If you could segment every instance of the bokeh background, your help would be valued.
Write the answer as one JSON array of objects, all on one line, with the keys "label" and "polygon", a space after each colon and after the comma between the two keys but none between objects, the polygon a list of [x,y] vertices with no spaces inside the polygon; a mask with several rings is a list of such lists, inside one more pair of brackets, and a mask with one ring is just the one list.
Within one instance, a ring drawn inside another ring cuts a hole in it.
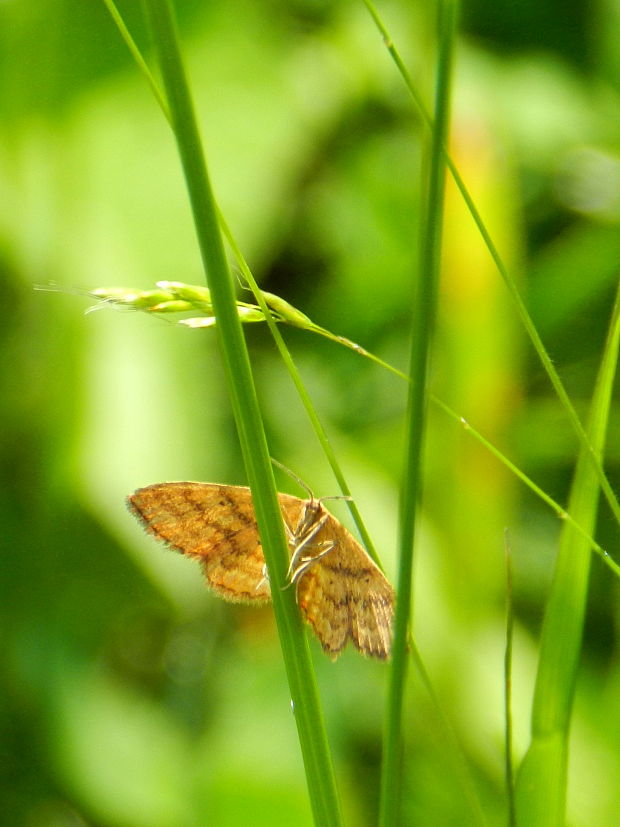
[{"label": "bokeh background", "polygon": [[[134,488],[157,481],[189,478],[241,484],[245,479],[214,332],[185,330],[153,317],[105,309],[85,315],[92,302],[78,292],[111,284],[147,288],[162,279],[204,283],[172,134],[101,4],[40,0],[6,0],[0,6],[0,261],[2,290],[0,432],[0,668],[0,824],[34,827],[161,827],[311,824],[302,766],[271,611],[224,605],[205,590],[197,567],[145,537],[125,510],[124,497]],[[406,370],[412,276],[415,272],[423,125],[362,3],[345,0],[230,0],[226,3],[178,1],[176,6],[217,198],[261,285],[293,303],[319,323]],[[620,263],[620,11],[610,0],[536,3],[464,3],[455,80],[452,151],[580,413],[587,411]],[[465,770],[489,824],[504,824],[503,759],[504,531],[507,527],[515,575],[514,725],[517,756],[525,749],[539,629],[560,527],[554,515],[440,409],[430,407],[426,483],[416,563],[415,634],[442,708],[462,747],[460,760],[415,669],[408,694],[406,816],[409,824],[479,824],[460,779]],[[448,184],[441,307],[433,359],[433,390],[556,498],[565,502],[576,443],[460,198]],[[388,572],[394,578],[398,488],[403,450],[404,382],[354,353],[299,330],[284,331]],[[620,824],[620,673],[617,656],[618,584],[596,559],[572,737],[569,813],[572,825]],[[375,821],[386,668],[348,650],[334,665],[311,643],[348,824],[364,827]],[[331,474],[266,330],[256,324],[246,331],[273,455],[301,475],[319,496],[337,493]],[[380,11],[424,95],[431,89],[433,13],[422,4],[382,3]],[[620,440],[617,401],[611,416],[607,468],[618,488]],[[148,55],[148,40],[137,3],[119,3],[135,37]],[[618,531],[602,508],[598,537],[612,553],[618,549]],[[77,294],[34,291],[54,281]],[[291,480],[279,478],[280,489],[299,494]]]}]

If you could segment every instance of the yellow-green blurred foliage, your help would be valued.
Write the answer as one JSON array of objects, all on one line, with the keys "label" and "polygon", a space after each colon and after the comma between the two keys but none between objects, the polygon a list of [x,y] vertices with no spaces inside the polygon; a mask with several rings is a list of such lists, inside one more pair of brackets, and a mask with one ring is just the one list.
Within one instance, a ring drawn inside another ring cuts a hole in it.
[{"label": "yellow-green blurred foliage", "polygon": [[[214,330],[191,331],[145,315],[104,310],[84,316],[89,302],[80,296],[33,291],[33,284],[152,287],[159,279],[203,283],[188,203],[170,131],[101,4],[11,0],[0,5],[0,259],[2,292],[0,429],[1,667],[0,824],[34,827],[169,827],[311,824],[303,772],[271,611],[224,605],[204,590],[198,567],[148,540],[125,511],[124,497],[138,486],[176,478],[245,483]],[[416,259],[423,127],[362,3],[309,0],[211,3],[179,1],[176,5],[213,182],[221,206],[262,287],[289,300],[319,324],[406,370],[409,310]],[[580,413],[586,411],[620,260],[620,128],[618,14],[610,4],[554,3],[467,4],[456,70],[451,150]],[[431,405],[416,571],[414,631],[442,706],[458,737],[471,780],[490,824],[504,824],[503,759],[504,531],[507,527],[515,572],[514,716],[517,753],[525,747],[539,628],[559,529],[555,517],[457,424]],[[565,499],[576,447],[572,433],[523,334],[502,283],[453,184],[447,191],[441,302],[432,365],[432,390],[559,500]],[[390,577],[394,574],[406,383],[353,353],[301,330],[284,331]],[[620,787],[616,582],[596,561],[572,740],[570,818],[576,827],[619,823]],[[348,824],[364,827],[375,821],[386,667],[348,652],[334,665],[312,646]],[[461,785],[458,759],[414,668],[407,715],[406,823],[449,825],[477,823]],[[246,331],[273,455],[300,474],[319,496],[338,491],[266,329],[257,324]],[[408,3],[389,3],[381,11],[414,76],[428,82],[432,20]],[[620,439],[614,407],[608,449],[608,473],[617,486]],[[119,5],[140,45],[149,54],[139,4]],[[603,511],[598,537],[613,553],[618,530]],[[299,494],[290,480],[280,477],[280,487]]]}]

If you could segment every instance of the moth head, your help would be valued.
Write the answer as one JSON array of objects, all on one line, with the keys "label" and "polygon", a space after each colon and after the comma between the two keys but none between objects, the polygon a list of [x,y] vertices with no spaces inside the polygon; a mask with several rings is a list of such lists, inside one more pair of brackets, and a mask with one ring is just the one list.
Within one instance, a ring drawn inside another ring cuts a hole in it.
[{"label": "moth head", "polygon": [[320,519],[324,511],[321,501],[313,498],[305,500],[302,508],[296,529],[296,533],[299,537],[303,537]]}]

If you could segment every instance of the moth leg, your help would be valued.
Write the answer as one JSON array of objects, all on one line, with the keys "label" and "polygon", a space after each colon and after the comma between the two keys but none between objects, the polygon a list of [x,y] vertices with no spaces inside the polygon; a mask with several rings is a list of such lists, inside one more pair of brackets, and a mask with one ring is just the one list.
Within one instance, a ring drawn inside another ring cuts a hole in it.
[{"label": "moth leg", "polygon": [[[289,548],[296,548],[296,533],[289,525],[285,515],[283,512],[283,519],[287,541]],[[290,576],[291,567],[293,564],[292,558],[287,573],[286,578],[288,582],[282,587],[282,591],[291,585]],[[264,576],[261,582],[264,582]],[[264,568],[264,574],[265,572],[265,566]]]},{"label": "moth leg", "polygon": [[326,541],[317,546],[322,549],[318,554],[313,556],[303,557],[297,555],[296,564],[296,568],[292,571],[292,559],[288,574],[289,584],[298,583],[300,579],[314,564],[331,551],[337,544],[333,541]]},{"label": "moth leg", "polygon": [[289,546],[293,545],[295,541],[295,532],[291,528],[286,520],[286,518],[283,514],[283,518],[287,540]]},{"label": "moth leg", "polygon": [[258,583],[256,584],[255,589],[256,590],[260,589],[263,585],[270,585],[269,576],[267,566],[265,562],[262,567],[262,576]]},{"label": "moth leg", "polygon": [[290,546],[293,548],[293,552],[287,573],[287,579],[292,580],[293,573],[297,568],[302,557],[303,551],[306,547],[322,528],[330,515],[324,514],[321,518],[314,523],[306,533],[301,538],[292,533],[289,542]]}]

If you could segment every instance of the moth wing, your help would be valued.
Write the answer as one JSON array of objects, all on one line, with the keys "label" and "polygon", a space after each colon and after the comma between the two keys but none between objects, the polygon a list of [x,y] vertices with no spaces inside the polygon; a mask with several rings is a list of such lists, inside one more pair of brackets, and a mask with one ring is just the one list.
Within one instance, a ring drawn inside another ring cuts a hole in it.
[{"label": "moth wing", "polygon": [[309,623],[320,642],[323,649],[332,659],[336,659],[346,644],[349,635],[348,606],[343,600],[339,588],[333,583],[331,575],[320,562],[302,575],[297,585],[297,601],[305,620]]},{"label": "moth wing", "polygon": [[390,656],[392,643],[394,607],[394,590],[377,566],[375,571],[368,582],[361,586],[358,592],[354,594],[350,604],[351,637],[356,648],[365,655],[385,659]]},{"label": "moth wing", "polygon": [[305,505],[305,501],[298,497],[286,493],[278,492],[278,498],[281,512],[285,523],[289,530],[293,532],[298,524]]},{"label": "moth wing", "polygon": [[250,491],[247,487],[190,482],[156,484],[138,490],[128,498],[128,506],[149,532],[172,548],[188,556],[199,559],[209,585],[225,599],[243,602],[267,602],[270,598],[270,588],[264,573],[264,558],[260,541]]},{"label": "moth wing", "polygon": [[394,602],[394,590],[380,570],[354,538],[331,514],[316,538],[317,554],[321,549],[320,544],[332,542],[334,547],[307,570],[299,579],[297,594],[300,609],[318,637],[325,652],[335,659],[350,639],[362,654],[383,659],[389,657],[391,649]]}]

